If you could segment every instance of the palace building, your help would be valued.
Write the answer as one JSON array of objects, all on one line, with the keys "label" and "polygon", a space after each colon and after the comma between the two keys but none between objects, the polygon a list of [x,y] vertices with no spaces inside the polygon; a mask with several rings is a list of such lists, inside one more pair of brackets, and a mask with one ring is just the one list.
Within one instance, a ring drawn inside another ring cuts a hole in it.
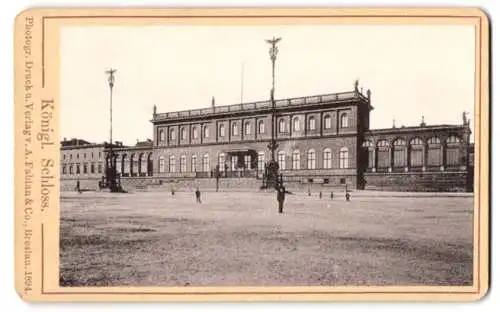
[{"label": "palace building", "polygon": [[[355,84],[354,91],[276,100],[275,105],[275,132],[278,146],[274,155],[286,185],[291,188],[304,186],[335,187],[347,186],[358,189],[433,191],[472,191],[473,170],[470,148],[470,128],[467,119],[456,125],[427,125],[423,120],[419,126],[378,129],[370,129],[370,113],[373,109],[370,89],[364,95]],[[189,181],[209,185],[216,176],[225,180],[228,187],[241,185],[241,181],[248,181],[245,185],[258,187],[262,182],[265,171],[265,165],[271,158],[269,146],[272,130],[272,104],[270,100],[216,107],[212,98],[212,107],[165,113],[157,113],[155,107],[151,122],[153,126],[153,139],[130,147],[124,146],[114,147],[117,159],[117,169],[123,181],[129,180],[130,185],[156,184],[169,181],[189,185]],[[63,159],[62,177],[83,179],[82,166],[87,166],[86,174],[91,175],[84,159],[78,162],[80,169],[68,169],[68,159]],[[82,149],[82,145],[62,146],[62,154],[70,154]]]}]

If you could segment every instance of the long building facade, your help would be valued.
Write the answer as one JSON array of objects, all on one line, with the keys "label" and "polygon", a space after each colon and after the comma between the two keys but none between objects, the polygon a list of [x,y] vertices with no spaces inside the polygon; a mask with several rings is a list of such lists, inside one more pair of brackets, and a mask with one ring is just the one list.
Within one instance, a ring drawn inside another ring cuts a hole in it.
[{"label": "long building facade", "polygon": [[[423,120],[419,126],[381,129],[370,129],[371,92],[364,94],[355,86],[354,91],[276,100],[275,121],[275,132],[278,145],[275,156],[286,183],[290,186],[319,185],[323,187],[348,186],[359,189],[442,191],[472,191],[473,168],[471,163],[469,122],[465,119],[458,125],[426,125]],[[235,182],[239,179],[255,180],[255,186],[264,178],[266,164],[271,158],[269,147],[272,131],[272,105],[270,101],[264,101],[216,107],[212,100],[212,106],[207,108],[165,113],[157,113],[155,108],[151,121],[153,125],[153,140],[133,146],[117,148],[117,167],[123,179],[144,177],[154,184],[160,181],[201,181],[217,177]]]}]

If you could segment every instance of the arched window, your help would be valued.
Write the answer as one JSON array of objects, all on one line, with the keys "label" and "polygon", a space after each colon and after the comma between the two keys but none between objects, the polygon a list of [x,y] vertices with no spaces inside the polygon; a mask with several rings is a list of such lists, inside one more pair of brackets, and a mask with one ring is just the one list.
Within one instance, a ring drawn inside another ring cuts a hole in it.
[{"label": "arched window", "polygon": [[196,172],[197,170],[196,171],[197,167],[196,169],[197,163],[197,157],[196,155],[192,155],[191,162],[191,172]]},{"label": "arched window", "polygon": [[373,147],[373,142],[369,140],[365,140],[362,145],[364,147]]},{"label": "arched window", "polygon": [[457,136],[451,135],[453,136],[448,137],[446,141],[447,145],[450,144],[459,143],[461,142],[459,138]]},{"label": "arched window", "polygon": [[163,156],[160,156],[159,159],[159,171],[160,173],[164,173],[165,171],[165,160]]},{"label": "arched window", "polygon": [[258,125],[258,130],[259,134],[264,134],[265,132],[265,127],[264,122],[263,120],[259,120]]},{"label": "arched window", "polygon": [[315,130],[316,128],[316,121],[314,117],[312,115],[308,120],[308,124],[309,130]]},{"label": "arched window", "polygon": [[65,165],[63,165],[62,169],[62,173],[65,174],[67,174],[67,166]]},{"label": "arched window", "polygon": [[95,173],[95,165],[92,163],[90,167],[90,171],[92,174]]},{"label": "arched window", "polygon": [[160,142],[164,142],[165,140],[165,133],[164,129],[160,129]]},{"label": "arched window", "polygon": [[187,165],[186,156],[184,155],[182,155],[180,159],[180,172],[186,172],[187,170]]},{"label": "arched window", "polygon": [[262,151],[258,153],[258,162],[257,160],[258,171],[259,171],[263,172],[265,169],[265,153]]},{"label": "arched window", "polygon": [[342,113],[340,117],[340,127],[343,128],[347,128],[348,126],[348,118],[347,113]]},{"label": "arched window", "polygon": [[69,174],[73,174],[73,165],[69,165]]},{"label": "arched window", "polygon": [[245,135],[250,135],[251,131],[251,126],[249,121],[246,121],[244,124],[244,131]]},{"label": "arched window", "polygon": [[327,148],[323,150],[323,168],[326,169],[331,169],[332,167],[332,154],[330,149],[328,148]]},{"label": "arched window", "polygon": [[331,127],[331,119],[330,114],[329,116],[328,114],[324,116],[324,129],[330,129]]},{"label": "arched window", "polygon": [[195,125],[192,129],[192,137],[193,139],[197,139],[198,137],[198,129]]},{"label": "arched window", "polygon": [[295,132],[299,132],[300,130],[300,121],[299,117],[295,117],[293,120],[293,131]]},{"label": "arched window", "polygon": [[219,171],[223,172],[225,169],[225,154],[221,153],[223,154],[219,154],[218,159],[218,161]]},{"label": "arched window", "polygon": [[175,156],[170,156],[169,161],[169,172],[173,172],[172,173],[176,171],[176,165]]},{"label": "arched window", "polygon": [[183,126],[180,131],[181,132],[181,136],[180,138],[181,140],[185,140],[186,138],[186,130]]},{"label": "arched window", "polygon": [[460,164],[460,140],[457,136],[451,135],[453,136],[448,137],[446,141],[446,164],[449,166],[455,166]]},{"label": "arched window", "polygon": [[313,149],[309,149],[307,153],[307,169],[315,169],[316,167],[316,157],[315,150]]},{"label": "arched window", "polygon": [[283,151],[279,151],[278,154],[278,161],[279,169],[281,170],[285,170],[286,168],[285,156],[285,152]]},{"label": "arched window", "polygon": [[202,168],[204,172],[210,172],[210,169],[209,156],[210,155],[206,154],[203,156],[202,163]]},{"label": "arched window", "polygon": [[175,129],[171,128],[173,129],[170,129],[170,139],[171,141],[175,140]]},{"label": "arched window", "polygon": [[340,168],[342,169],[349,168],[349,159],[348,148],[346,147],[342,147],[340,150],[339,158],[340,160]]},{"label": "arched window", "polygon": [[433,166],[441,166],[442,164],[442,148],[440,139],[437,137],[432,137],[427,140],[428,149],[427,164],[427,165],[432,167]]},{"label": "arched window", "polygon": [[423,166],[424,164],[423,160],[424,150],[424,145],[422,139],[418,138],[415,138],[410,141],[410,166],[412,167],[416,167]]},{"label": "arched window", "polygon": [[398,138],[393,143],[393,148],[394,146],[393,153],[393,159],[394,167],[406,167],[407,165],[406,141],[402,139]]},{"label": "arched window", "polygon": [[203,130],[204,132],[204,137],[207,138],[209,137],[209,129],[208,125],[205,125],[203,129],[205,130]]},{"label": "arched window", "polygon": [[225,135],[225,129],[224,124],[219,124],[219,137],[224,137]]},{"label": "arched window", "polygon": [[88,173],[87,169],[87,165],[86,162],[83,166],[83,173],[86,174]]},{"label": "arched window", "polygon": [[286,132],[286,128],[285,121],[282,117],[279,121],[279,132],[282,133]]},{"label": "arched window", "polygon": [[294,150],[292,154],[292,169],[295,170],[299,170],[300,168],[300,151],[298,150]]},{"label": "arched window", "polygon": [[237,123],[232,123],[232,135],[234,136],[238,135],[238,127]]}]

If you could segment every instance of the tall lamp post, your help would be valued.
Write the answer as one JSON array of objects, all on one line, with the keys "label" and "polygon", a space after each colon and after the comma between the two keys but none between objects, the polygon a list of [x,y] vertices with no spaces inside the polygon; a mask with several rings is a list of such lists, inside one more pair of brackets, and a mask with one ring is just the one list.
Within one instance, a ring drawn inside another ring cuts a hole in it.
[{"label": "tall lamp post", "polygon": [[121,192],[121,187],[117,179],[116,160],[113,149],[112,132],[112,99],[114,83],[115,79],[114,74],[116,71],[116,69],[110,69],[104,72],[108,75],[108,82],[110,90],[110,129],[109,148],[107,160],[106,165],[106,179],[107,185],[111,192]]},{"label": "tall lamp post", "polygon": [[275,157],[275,153],[278,146],[276,141],[275,116],[275,112],[276,108],[274,96],[275,88],[275,64],[278,52],[277,43],[282,39],[274,37],[271,39],[265,41],[271,45],[269,53],[272,64],[272,86],[270,94],[272,109],[271,136],[271,141],[268,147],[271,153],[271,159],[268,164],[267,169],[266,178],[267,186],[277,188],[279,183],[278,178],[279,165]]}]

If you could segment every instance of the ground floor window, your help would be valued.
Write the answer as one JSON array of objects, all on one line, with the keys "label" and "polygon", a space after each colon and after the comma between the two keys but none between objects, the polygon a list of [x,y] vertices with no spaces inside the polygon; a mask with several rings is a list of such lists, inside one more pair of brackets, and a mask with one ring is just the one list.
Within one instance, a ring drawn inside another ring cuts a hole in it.
[{"label": "ground floor window", "polygon": [[175,170],[176,165],[175,162],[175,157],[173,156],[171,156],[169,160],[169,172],[175,172],[176,168]]},{"label": "ground floor window", "polygon": [[248,170],[252,169],[251,168],[251,157],[250,155],[246,155],[244,156],[245,168]]},{"label": "ground floor window", "polygon": [[219,171],[224,171],[225,161],[225,156],[224,154],[220,154],[218,158]]},{"label": "ground floor window", "polygon": [[193,155],[191,161],[191,170],[192,172],[196,172],[197,159],[196,155]]},{"label": "ground floor window", "polygon": [[316,159],[315,155],[315,151],[312,149],[307,152],[307,169],[315,169]]},{"label": "ground floor window", "polygon": [[428,153],[428,165],[431,166],[441,166],[442,164],[442,157],[441,148],[439,147],[437,148],[429,148]]},{"label": "ground floor window", "polygon": [[187,165],[186,156],[182,156],[180,160],[180,172],[186,172],[187,170]]},{"label": "ground floor window", "polygon": [[280,170],[284,170],[286,169],[285,158],[285,153],[284,151],[280,151],[279,153],[278,151],[278,162],[279,168]]},{"label": "ground floor window", "polygon": [[260,171],[264,171],[265,169],[265,156],[264,152],[259,152],[258,157],[258,170]]},{"label": "ground floor window", "polygon": [[449,165],[459,165],[459,149],[457,148],[448,148],[446,151],[446,164]]},{"label": "ground floor window", "polygon": [[292,153],[292,169],[295,170],[299,170],[300,168],[300,151],[296,150]]},{"label": "ground floor window", "polygon": [[331,169],[332,167],[332,157],[331,150],[329,149],[325,149],[323,152],[323,168],[326,169]]},{"label": "ground floor window", "polygon": [[163,156],[162,155],[159,159],[159,172],[162,173],[165,171],[165,161]]},{"label": "ground floor window", "polygon": [[205,172],[209,172],[210,170],[209,159],[209,155],[204,155],[202,161],[202,170]]},{"label": "ground floor window", "polygon": [[236,156],[232,156],[231,159],[231,169],[232,171],[236,171],[237,169],[238,157]]},{"label": "ground floor window", "polygon": [[416,167],[423,166],[423,149],[412,149],[411,152],[411,156],[410,163],[412,167]]},{"label": "ground floor window", "polygon": [[340,151],[339,157],[340,159],[340,168],[342,169],[349,168],[349,162],[348,164],[349,159],[348,150],[346,147],[342,147]]}]

